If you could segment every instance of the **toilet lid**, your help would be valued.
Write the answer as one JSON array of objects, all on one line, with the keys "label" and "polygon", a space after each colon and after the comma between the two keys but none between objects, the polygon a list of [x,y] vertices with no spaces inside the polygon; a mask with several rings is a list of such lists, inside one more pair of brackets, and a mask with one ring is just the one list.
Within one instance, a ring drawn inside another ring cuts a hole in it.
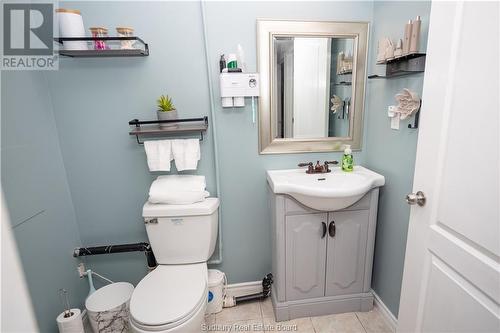
[{"label": "toilet lid", "polygon": [[176,265],[160,265],[141,280],[133,292],[130,302],[130,314],[134,321],[144,325],[153,326],[163,325],[176,322],[191,314],[197,308],[201,301],[205,301],[207,297],[206,293],[207,283],[207,268],[206,263],[200,263],[198,264]]}]

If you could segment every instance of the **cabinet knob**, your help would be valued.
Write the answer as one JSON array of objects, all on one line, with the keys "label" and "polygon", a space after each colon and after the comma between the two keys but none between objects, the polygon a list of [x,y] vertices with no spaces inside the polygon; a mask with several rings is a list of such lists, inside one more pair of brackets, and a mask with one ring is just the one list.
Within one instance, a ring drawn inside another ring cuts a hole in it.
[{"label": "cabinet knob", "polygon": [[328,227],[328,231],[330,236],[333,237],[335,237],[336,231],[335,221],[331,221]]},{"label": "cabinet knob", "polygon": [[327,226],[325,222],[321,222],[322,224],[323,229],[321,238],[324,238],[326,235],[327,230]]}]

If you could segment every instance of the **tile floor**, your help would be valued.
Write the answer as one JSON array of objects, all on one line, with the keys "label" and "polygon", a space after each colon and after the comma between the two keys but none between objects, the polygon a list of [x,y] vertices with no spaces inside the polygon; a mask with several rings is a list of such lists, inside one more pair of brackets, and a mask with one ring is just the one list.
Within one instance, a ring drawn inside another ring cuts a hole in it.
[{"label": "tile floor", "polygon": [[315,317],[300,318],[284,322],[275,322],[271,301],[269,298],[263,301],[258,301],[246,302],[231,308],[225,308],[222,312],[207,316],[206,320],[207,332],[286,332],[309,333],[393,333],[379,312],[375,309],[369,312],[356,312]]}]

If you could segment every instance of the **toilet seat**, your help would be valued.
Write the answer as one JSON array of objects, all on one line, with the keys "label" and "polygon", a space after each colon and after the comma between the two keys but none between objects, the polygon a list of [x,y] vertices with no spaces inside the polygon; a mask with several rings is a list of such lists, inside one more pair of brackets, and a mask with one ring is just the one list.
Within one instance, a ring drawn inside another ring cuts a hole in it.
[{"label": "toilet seat", "polygon": [[208,286],[207,279],[207,268],[206,263],[196,263],[198,264],[175,265],[160,265],[140,281],[133,293],[130,302],[130,318],[133,325],[145,331],[159,331],[171,329],[182,324],[199,312],[200,307],[204,307],[207,301]]}]

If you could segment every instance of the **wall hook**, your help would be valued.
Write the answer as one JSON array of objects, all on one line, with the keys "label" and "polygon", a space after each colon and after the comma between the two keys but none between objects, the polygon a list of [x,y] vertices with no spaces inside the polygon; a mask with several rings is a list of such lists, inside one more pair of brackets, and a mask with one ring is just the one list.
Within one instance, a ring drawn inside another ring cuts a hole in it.
[{"label": "wall hook", "polygon": [[412,126],[412,124],[408,124],[408,128],[413,129],[418,129],[419,122],[419,118],[421,107],[422,102],[420,99],[420,104],[418,109],[414,117],[414,122]]}]

